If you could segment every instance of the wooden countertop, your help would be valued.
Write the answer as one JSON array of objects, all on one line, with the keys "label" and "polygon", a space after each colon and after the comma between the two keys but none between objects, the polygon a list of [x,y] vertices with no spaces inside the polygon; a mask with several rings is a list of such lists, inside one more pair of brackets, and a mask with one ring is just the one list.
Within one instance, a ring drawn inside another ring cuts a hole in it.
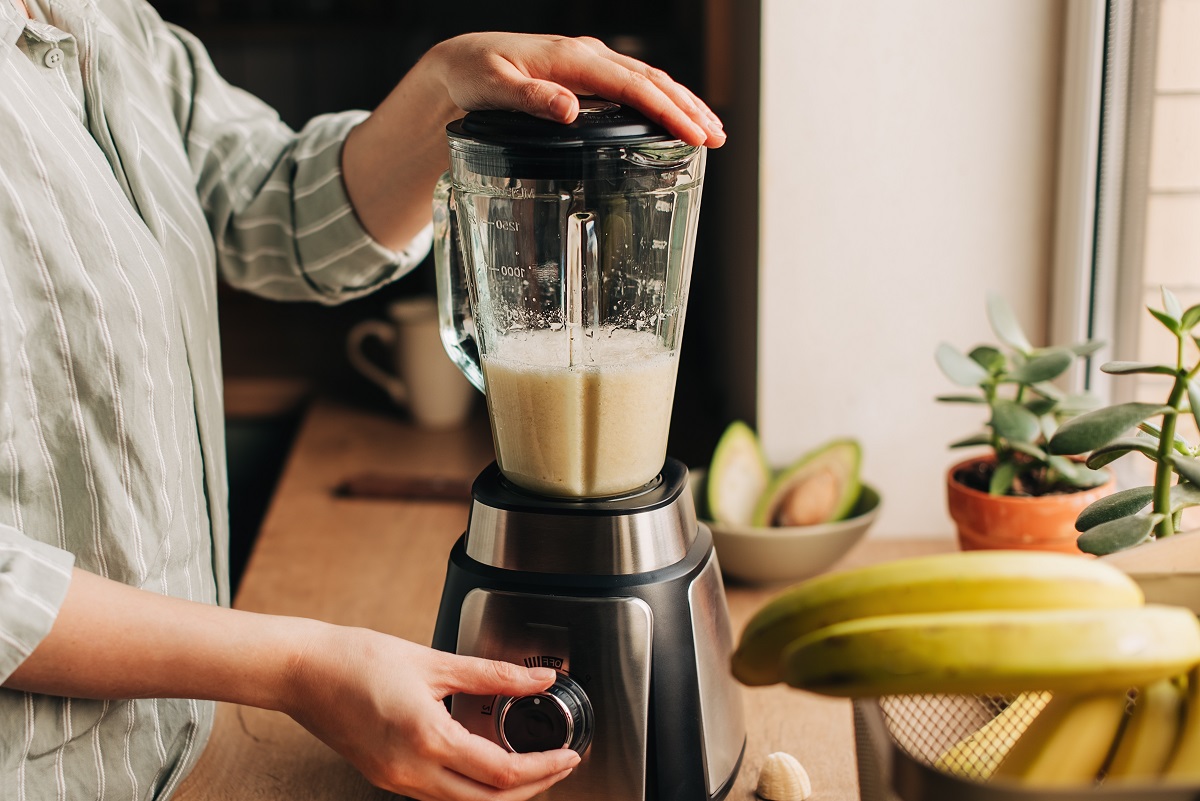
[{"label": "wooden countertop", "polygon": [[[237,608],[267,613],[310,617],[341,624],[367,627],[425,644],[431,641],[448,552],[466,524],[466,503],[342,497],[335,490],[357,476],[442,476],[464,487],[493,457],[486,420],[477,419],[463,430],[439,433],[417,430],[400,419],[320,400],[309,409],[275,495],[235,602]],[[346,801],[395,797],[370,786],[352,767],[284,714],[221,703],[210,743],[176,797],[184,801]],[[778,687],[743,689],[748,727],[747,753],[730,801],[752,801],[757,772],[766,754],[784,750],[796,756],[811,774],[816,801],[858,799],[850,703]],[[951,540],[868,540],[845,557],[840,567],[952,549]],[[754,610],[779,589],[730,585],[726,588],[733,626],[738,632]]]}]

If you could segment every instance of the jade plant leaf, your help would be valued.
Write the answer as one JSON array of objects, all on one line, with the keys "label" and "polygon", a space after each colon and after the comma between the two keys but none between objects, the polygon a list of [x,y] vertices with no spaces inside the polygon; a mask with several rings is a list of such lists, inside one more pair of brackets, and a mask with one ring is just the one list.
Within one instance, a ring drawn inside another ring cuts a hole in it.
[{"label": "jade plant leaf", "polygon": [[1105,483],[1109,477],[1108,473],[1101,470],[1092,469],[1090,466],[1078,463],[1061,456],[1047,456],[1047,463],[1074,486],[1082,488],[1096,487]]},{"label": "jade plant leaf", "polygon": [[1180,334],[1180,321],[1176,318],[1167,313],[1149,307],[1149,312],[1161,323],[1169,330],[1173,333]]},{"label": "jade plant leaf", "polygon": [[1200,427],[1200,385],[1194,379],[1188,381],[1187,392],[1192,416],[1198,427]]},{"label": "jade plant leaf", "polygon": [[1164,285],[1161,289],[1164,311],[1177,321],[1182,317],[1183,312],[1181,304],[1176,295]]},{"label": "jade plant leaf", "polygon": [[1007,360],[1002,352],[991,346],[981,345],[972,349],[968,356],[991,374],[996,375],[1003,371],[1007,365]]},{"label": "jade plant leaf", "polygon": [[1082,343],[1070,346],[1069,350],[1077,356],[1084,357],[1088,356],[1098,351],[1105,346],[1105,342],[1101,340],[1090,340]]},{"label": "jade plant leaf", "polygon": [[1010,374],[1010,378],[1021,383],[1032,384],[1049,381],[1063,374],[1071,365],[1076,357],[1068,350],[1064,349],[1051,349],[1031,359],[1013,370]]},{"label": "jade plant leaf", "polygon": [[1059,405],[1057,400],[1046,398],[1033,398],[1022,403],[1030,412],[1037,416],[1048,414],[1056,409]]},{"label": "jade plant leaf", "polygon": [[1163,516],[1159,514],[1143,515],[1139,514],[1120,518],[1094,526],[1080,535],[1077,540],[1078,547],[1087,554],[1102,555],[1113,553],[1133,547],[1149,540],[1155,525],[1162,520]]},{"label": "jade plant leaf", "polygon": [[1184,331],[1189,331],[1200,322],[1200,304],[1196,304],[1184,311],[1181,317],[1181,326]]},{"label": "jade plant leaf", "polygon": [[996,496],[1000,496],[1007,495],[1015,479],[1017,469],[1015,463],[1007,461],[997,463],[989,484],[989,494]]},{"label": "jade plant leaf", "polygon": [[1170,457],[1172,465],[1176,471],[1181,476],[1189,482],[1193,484],[1200,484],[1200,461],[1174,453],[1171,453]]},{"label": "jade plant leaf", "polygon": [[990,378],[990,374],[979,364],[948,344],[943,343],[938,346],[935,357],[939,366],[947,377],[956,384],[963,386],[977,386]]},{"label": "jade plant leaf", "polygon": [[1172,411],[1169,407],[1147,403],[1132,402],[1117,405],[1093,411],[1067,421],[1061,426],[1047,445],[1047,450],[1051,453],[1066,455],[1083,453],[1105,445],[1146,419]]},{"label": "jade plant leaf", "polygon": [[1156,461],[1157,456],[1157,442],[1147,437],[1124,437],[1113,441],[1106,445],[1092,451],[1086,462],[1087,466],[1094,469],[1102,467],[1131,452],[1137,451]]},{"label": "jade plant leaf", "polygon": [[1075,528],[1081,532],[1089,530],[1101,524],[1138,513],[1152,502],[1154,490],[1153,486],[1144,486],[1119,491],[1095,501],[1083,510],[1076,519]]},{"label": "jade plant leaf", "polygon": [[992,439],[989,433],[982,432],[959,440],[954,442],[949,445],[950,448],[959,448],[988,445],[992,445]]},{"label": "jade plant leaf", "polygon": [[1100,368],[1102,372],[1115,375],[1142,374],[1175,375],[1176,371],[1168,366],[1150,363],[1126,361],[1114,361],[1103,364]]},{"label": "jade plant leaf", "polygon": [[1024,333],[1011,308],[1003,298],[998,295],[989,295],[987,302],[987,311],[989,320],[994,331],[1000,340],[1022,354],[1031,353],[1034,349],[1032,345]]},{"label": "jade plant leaf", "polygon": [[1046,382],[1040,382],[1032,385],[1031,389],[1043,397],[1050,398],[1062,401],[1068,397],[1067,393],[1055,386],[1054,384]]},{"label": "jade plant leaf", "polygon": [[1173,485],[1170,492],[1171,500],[1171,508],[1173,513],[1187,507],[1200,505],[1200,486],[1185,481]]},{"label": "jade plant leaf", "polygon": [[1039,447],[1031,442],[1015,441],[1009,443],[1010,447],[1014,450],[1024,454],[1030,456],[1039,461],[1046,462],[1050,457]]},{"label": "jade plant leaf", "polygon": [[[1176,451],[1185,456],[1192,456],[1189,444],[1180,434],[1176,432],[1173,438],[1173,446]],[[1148,421],[1144,421],[1138,425],[1138,429],[1148,434],[1157,440],[1161,439],[1162,432],[1161,427]]]},{"label": "jade plant leaf", "polygon": [[1005,439],[1026,442],[1031,442],[1039,436],[1041,430],[1038,417],[1023,406],[1011,400],[1001,399],[994,403],[992,416],[989,424],[997,435]]}]

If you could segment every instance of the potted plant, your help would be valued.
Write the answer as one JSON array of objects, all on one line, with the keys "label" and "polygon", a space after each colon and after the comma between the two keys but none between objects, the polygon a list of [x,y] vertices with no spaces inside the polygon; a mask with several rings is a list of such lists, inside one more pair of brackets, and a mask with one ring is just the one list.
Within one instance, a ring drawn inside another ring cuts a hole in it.
[{"label": "potted plant", "polygon": [[1091,554],[1108,554],[1176,534],[1184,508],[1200,505],[1200,448],[1192,445],[1176,431],[1180,416],[1188,414],[1200,421],[1200,357],[1188,366],[1189,343],[1200,348],[1200,303],[1184,310],[1172,292],[1162,288],[1163,309],[1147,309],[1176,338],[1174,359],[1168,364],[1119,361],[1102,364],[1101,371],[1115,375],[1154,374],[1174,378],[1165,403],[1128,402],[1097,409],[1065,423],[1050,440],[1046,449],[1057,455],[1089,454],[1086,464],[1097,469],[1135,451],[1154,461],[1154,484],[1122,490],[1092,504],[1082,511],[1076,522],[1079,548]]},{"label": "potted plant", "polygon": [[945,342],[938,347],[935,359],[945,375],[955,384],[976,389],[975,393],[938,396],[940,402],[975,404],[987,407],[988,417],[983,431],[950,444],[953,449],[987,445],[991,452],[959,463],[949,469],[946,480],[949,511],[957,526],[962,549],[1017,548],[1078,552],[1074,523],[1081,510],[1112,491],[1114,482],[1110,474],[1046,449],[1063,420],[1098,405],[1089,394],[1068,394],[1052,383],[1078,361],[1097,350],[1102,343],[1091,341],[1067,347],[1033,347],[1009,306],[999,296],[990,296],[987,305],[988,319],[1000,345],[978,345],[966,354]]}]

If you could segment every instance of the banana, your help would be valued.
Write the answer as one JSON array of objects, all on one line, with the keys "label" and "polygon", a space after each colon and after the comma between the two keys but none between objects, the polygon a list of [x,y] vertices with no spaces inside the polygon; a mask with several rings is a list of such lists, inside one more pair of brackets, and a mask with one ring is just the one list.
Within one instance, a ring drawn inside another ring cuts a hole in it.
[{"label": "banana", "polygon": [[972,734],[956,744],[937,759],[934,767],[961,777],[978,781],[986,781],[1051,697],[1048,692],[1021,693],[1001,712]]},{"label": "banana", "polygon": [[1139,689],[1132,714],[1126,724],[1105,775],[1105,782],[1155,782],[1166,766],[1179,735],[1182,719],[1184,695],[1182,686],[1174,679],[1165,679]]},{"label": "banana", "polygon": [[779,660],[783,649],[794,640],[829,625],[874,615],[969,610],[1053,608],[1108,608],[1140,606],[1144,600],[1141,590],[1124,572],[1102,562],[1061,554],[1007,551],[976,551],[936,555],[895,561],[814,578],[783,592],[760,609],[745,627],[732,661],[733,674],[742,682],[751,686],[773,684],[781,680]]},{"label": "banana", "polygon": [[1196,666],[1188,673],[1186,698],[1183,723],[1181,727],[1179,739],[1163,774],[1163,779],[1173,783],[1200,783],[1200,666]]},{"label": "banana", "polygon": [[781,660],[785,679],[790,686],[834,696],[859,697],[905,694],[1003,694],[1046,690],[1078,693],[1121,692],[1181,673],[1200,661],[1200,622],[1191,611],[1177,607],[1149,605],[1130,609],[981,611],[878,616],[832,625],[800,639],[786,649]]},{"label": "banana", "polygon": [[992,779],[1005,779],[1032,786],[1061,787],[1088,785],[1095,781],[1108,756],[1126,713],[1127,695],[1125,690],[1091,695],[1055,694],[1019,738],[994,772]]}]

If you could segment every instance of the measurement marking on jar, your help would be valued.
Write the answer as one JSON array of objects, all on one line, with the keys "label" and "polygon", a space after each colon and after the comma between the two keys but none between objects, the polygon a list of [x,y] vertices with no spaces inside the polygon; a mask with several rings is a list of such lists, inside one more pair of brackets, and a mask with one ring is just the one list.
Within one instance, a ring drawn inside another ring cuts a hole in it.
[{"label": "measurement marking on jar", "polygon": [[488,269],[492,274],[507,278],[521,278],[527,273],[536,270],[535,265],[489,265]]},{"label": "measurement marking on jar", "polygon": [[494,226],[496,230],[515,232],[520,230],[520,223],[512,220],[497,220],[493,221],[489,221],[485,224]]},{"label": "measurement marking on jar", "polygon": [[660,240],[656,239],[652,241],[652,249],[657,250],[665,250],[668,246],[668,242],[665,240]]}]

